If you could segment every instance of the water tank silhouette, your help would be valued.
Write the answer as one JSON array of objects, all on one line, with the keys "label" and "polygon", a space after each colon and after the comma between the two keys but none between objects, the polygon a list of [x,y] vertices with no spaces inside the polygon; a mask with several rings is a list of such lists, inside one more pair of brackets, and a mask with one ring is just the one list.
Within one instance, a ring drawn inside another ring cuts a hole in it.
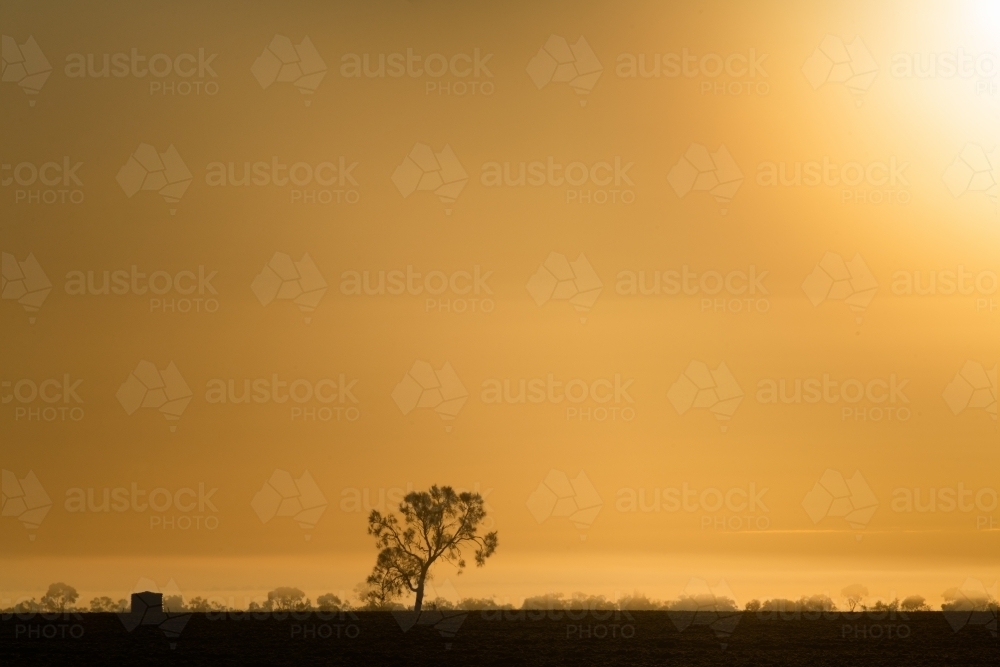
[{"label": "water tank silhouette", "polygon": [[175,649],[176,641],[192,614],[174,611],[174,613],[165,612],[163,608],[163,597],[161,593],[145,591],[131,594],[131,607],[130,612],[119,616],[129,633],[140,626],[157,626],[166,636],[170,640],[170,648]]},{"label": "water tank silhouette", "polygon": [[152,612],[154,614],[163,612],[163,595],[160,593],[146,591],[138,593],[131,594],[131,613],[140,617],[144,617],[148,613]]}]

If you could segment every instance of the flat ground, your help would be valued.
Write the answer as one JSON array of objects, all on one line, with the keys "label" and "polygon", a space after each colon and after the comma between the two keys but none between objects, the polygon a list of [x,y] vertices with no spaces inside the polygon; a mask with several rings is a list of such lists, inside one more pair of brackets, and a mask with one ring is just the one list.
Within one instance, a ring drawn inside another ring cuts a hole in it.
[{"label": "flat ground", "polygon": [[[5,616],[0,622],[0,665],[130,664],[135,665],[394,665],[557,665],[769,665],[892,666],[970,666],[1000,664],[994,617],[963,618],[934,612],[889,616],[833,614],[828,618],[782,618],[743,613],[725,618],[657,612],[514,612],[506,618],[496,612],[478,612],[419,617],[383,613],[329,614],[290,618],[193,614],[163,625],[147,624],[129,629],[115,614],[85,614],[54,618]],[[164,632],[168,625],[181,632]]]}]

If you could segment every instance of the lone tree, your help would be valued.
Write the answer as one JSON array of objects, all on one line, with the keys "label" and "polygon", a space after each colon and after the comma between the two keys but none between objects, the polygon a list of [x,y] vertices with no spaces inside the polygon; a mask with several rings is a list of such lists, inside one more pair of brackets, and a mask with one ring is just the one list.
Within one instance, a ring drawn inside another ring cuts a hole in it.
[{"label": "lone tree", "polygon": [[478,531],[487,515],[481,494],[467,492],[457,493],[449,486],[439,487],[435,485],[427,492],[409,492],[399,506],[402,522],[393,514],[383,515],[374,509],[369,516],[368,533],[376,538],[376,546],[380,549],[375,566],[366,581],[370,588],[397,598],[407,589],[415,594],[414,611],[420,612],[423,602],[425,585],[430,568],[439,560],[455,565],[460,575],[466,564],[461,552],[463,548],[475,546],[475,562],[480,568],[497,549],[498,539],[496,531],[480,535]]}]

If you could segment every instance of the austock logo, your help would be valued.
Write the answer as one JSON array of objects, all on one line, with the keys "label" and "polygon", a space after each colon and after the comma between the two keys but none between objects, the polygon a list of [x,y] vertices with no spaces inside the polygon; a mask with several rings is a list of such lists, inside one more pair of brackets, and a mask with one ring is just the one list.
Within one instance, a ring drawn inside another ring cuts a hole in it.
[{"label": "austock logo", "polygon": [[989,153],[982,145],[968,143],[943,174],[943,180],[952,195],[957,198],[969,193],[984,193],[996,208],[998,193],[998,180],[1000,180],[1000,147],[995,146]]},{"label": "austock logo", "polygon": [[724,272],[712,270],[698,272],[691,270],[687,263],[677,269],[644,271],[622,270],[616,274],[615,293],[622,296],[663,297],[675,296],[679,298],[699,297],[700,312],[747,313],[754,312],[764,314],[770,311],[769,291],[763,283],[769,274],[767,270],[759,271],[754,263],[749,266],[747,271],[737,270]]},{"label": "austock logo", "polygon": [[46,161],[39,164],[31,161],[4,163],[0,164],[0,184],[4,187],[15,186],[14,195],[14,203],[31,205],[82,204],[85,199],[82,181],[77,173],[83,165],[83,162],[73,160],[65,154],[60,162],[56,159]]},{"label": "austock logo", "polygon": [[637,413],[631,405],[635,402],[629,392],[634,380],[622,377],[620,373],[591,380],[581,378],[559,379],[551,372],[544,377],[536,377],[528,379],[492,378],[482,381],[480,398],[484,404],[503,405],[549,404],[556,405],[568,404],[565,409],[566,420],[582,422],[631,422]]},{"label": "austock logo", "polygon": [[586,533],[582,532],[590,527],[596,519],[603,506],[603,501],[587,475],[582,470],[571,480],[565,472],[553,469],[549,471],[544,480],[539,484],[526,501],[526,505],[536,522],[540,524],[553,517],[566,518],[580,531],[580,540],[586,540]]},{"label": "austock logo", "polygon": [[491,79],[494,75],[487,66],[494,54],[484,53],[477,46],[471,53],[459,53],[448,56],[441,53],[422,54],[409,47],[404,52],[378,53],[347,53],[341,56],[340,76],[347,78],[408,78],[415,79],[429,77],[424,86],[426,95],[462,97],[468,95],[490,96],[496,91]]},{"label": "austock logo", "polygon": [[[809,493],[804,498],[801,504],[815,525],[829,517],[841,518],[856,530],[862,530],[867,527],[879,505],[878,500],[860,471],[856,471],[848,480],[838,471],[828,468]],[[857,535],[855,539],[860,540],[862,535]]]},{"label": "austock logo", "polygon": [[887,376],[863,380],[856,378],[835,379],[829,372],[804,378],[763,378],[757,382],[756,401],[761,404],[826,405],[831,406],[840,405],[841,421],[868,422],[878,423],[883,421],[904,422],[912,418],[912,412],[907,405],[911,402],[906,393],[910,380],[891,373]]},{"label": "austock logo", "polygon": [[483,271],[479,264],[474,264],[471,271],[462,269],[454,271],[433,270],[425,272],[415,271],[413,265],[407,264],[405,268],[373,271],[348,270],[341,273],[340,293],[350,297],[413,296],[424,295],[424,311],[442,313],[493,313],[496,305],[492,297],[494,293],[488,282],[494,271]]},{"label": "austock logo", "polygon": [[24,261],[18,261],[12,253],[3,252],[0,256],[0,298],[17,302],[28,314],[29,324],[35,324],[36,315],[51,290],[52,285],[42,268],[33,254],[29,253]]},{"label": "austock logo", "polygon": [[219,527],[218,509],[212,498],[218,490],[215,486],[206,490],[205,482],[199,482],[197,487],[180,487],[174,490],[162,487],[146,490],[133,481],[129,487],[95,488],[72,487],[65,491],[64,511],[71,513],[122,513],[129,512],[143,514],[150,512],[149,528],[164,530],[215,530]]},{"label": "austock logo", "polygon": [[985,313],[997,312],[997,305],[992,296],[998,292],[998,277],[996,272],[990,270],[976,271],[967,271],[963,264],[959,264],[956,269],[936,270],[897,270],[892,275],[891,293],[895,296],[975,296],[975,311]]},{"label": "austock logo", "polygon": [[828,300],[843,300],[855,315],[856,324],[860,325],[863,320],[863,315],[878,291],[878,283],[860,254],[856,254],[848,263],[838,254],[827,252],[802,284],[802,288],[814,307]]},{"label": "austock logo", "polygon": [[[152,362],[144,360],[139,363],[116,393],[116,397],[128,415],[132,415],[141,408],[155,408],[170,422],[177,422],[194,395],[172,360],[161,372]],[[176,424],[170,424],[171,433],[176,430]]]},{"label": "austock logo", "polygon": [[150,77],[149,94],[167,96],[216,95],[219,91],[219,85],[214,79],[219,78],[212,65],[218,53],[206,54],[205,47],[198,48],[196,53],[181,53],[175,56],[165,53],[149,55],[141,54],[138,48],[132,47],[129,53],[122,52],[98,54],[92,53],[73,53],[66,56],[64,72],[68,78],[112,78],[120,79],[128,77],[143,79]]},{"label": "austock logo", "polygon": [[763,65],[769,54],[758,54],[755,48],[750,48],[747,54],[739,53],[720,54],[714,53],[696,54],[685,46],[678,52],[658,53],[621,53],[616,60],[616,76],[620,78],[665,79],[683,79],[699,81],[701,95],[729,96],[750,95],[764,96],[770,93],[770,87],[767,81],[759,80],[769,77]]},{"label": "austock logo", "polygon": [[992,530],[996,528],[996,518],[990,514],[998,508],[998,494],[996,489],[991,487],[967,488],[962,481],[955,486],[946,486],[926,488],[896,488],[892,490],[891,508],[893,512],[909,514],[943,513],[950,514],[956,511],[966,514],[976,512],[975,523],[977,530]]},{"label": "austock logo", "polygon": [[[305,36],[299,44],[293,44],[290,38],[283,35],[276,35],[252,65],[251,71],[263,90],[275,83],[290,83],[304,95],[311,95],[315,93],[327,72],[327,66],[308,36]],[[309,106],[311,102],[307,99],[304,106]]]},{"label": "austock logo", "polygon": [[342,155],[333,160],[324,160],[317,163],[302,161],[286,162],[279,160],[279,156],[271,156],[269,160],[243,161],[213,161],[206,166],[205,183],[211,187],[249,187],[262,188],[269,187],[284,188],[291,186],[288,191],[290,204],[317,204],[322,205],[357,204],[360,200],[359,184],[353,173],[358,166],[358,161],[350,162]]},{"label": "austock logo", "polygon": [[308,253],[304,254],[300,260],[294,261],[288,254],[277,252],[254,279],[250,287],[261,304],[265,307],[276,300],[293,302],[303,314],[306,325],[311,322],[312,314],[325,294],[328,286],[324,278]]},{"label": "austock logo", "polygon": [[529,280],[526,286],[527,291],[538,306],[542,306],[551,300],[568,302],[580,315],[580,323],[586,323],[588,314],[603,290],[603,284],[590,263],[582,253],[571,263],[565,255],[552,251]]},{"label": "austock logo", "polygon": [[[267,523],[276,517],[290,517],[304,530],[308,531],[314,528],[326,510],[327,500],[308,471],[304,471],[298,479],[293,478],[291,474],[286,471],[278,469],[270,477],[252,499],[251,506],[262,523]],[[306,541],[310,540],[311,534],[307,532],[303,536]]]},{"label": "austock logo", "polygon": [[715,369],[710,369],[705,362],[695,360],[690,362],[685,370],[671,386],[667,395],[669,400],[680,416],[692,408],[709,410],[715,417],[722,432],[728,431],[728,423],[743,399],[744,392],[726,364],[721,361]]},{"label": "austock logo", "polygon": [[984,410],[993,421],[997,420],[997,364],[986,370],[984,364],[976,361],[968,360],[952,381],[946,387],[942,396],[953,414],[957,416],[967,410],[980,409]]},{"label": "austock logo", "polygon": [[890,62],[890,75],[897,79],[918,79],[927,80],[960,78],[973,81],[972,89],[978,97],[997,98],[998,88],[996,79],[1000,58],[995,52],[985,51],[976,51],[968,52],[961,45],[953,51],[937,52],[894,53]]},{"label": "austock logo", "polygon": [[[446,362],[439,370],[435,370],[430,363],[418,359],[392,392],[392,398],[402,413],[406,415],[418,408],[433,409],[443,420],[450,421],[455,419],[469,397],[469,393],[458,377],[450,363]],[[445,430],[451,432],[450,424]]]},{"label": "austock logo", "polygon": [[678,197],[682,198],[690,192],[704,191],[709,193],[721,207],[720,214],[726,214],[730,203],[743,182],[744,176],[725,146],[721,145],[715,152],[711,152],[705,145],[694,143],[670,170],[666,178]]},{"label": "austock logo", "polygon": [[837,162],[828,155],[818,159],[799,161],[763,161],[757,164],[755,178],[756,185],[767,188],[779,187],[786,188],[840,188],[840,199],[842,204],[855,204],[874,205],[893,204],[906,205],[912,201],[911,184],[906,173],[910,166],[910,161],[899,160],[895,155],[883,160]]},{"label": "austock logo", "polygon": [[206,383],[205,402],[212,405],[226,404],[240,405],[276,403],[282,405],[290,402],[289,419],[296,422],[355,422],[360,419],[359,400],[353,391],[358,379],[348,380],[346,374],[340,373],[337,378],[327,377],[314,381],[301,377],[290,380],[282,380],[278,373],[274,373],[269,377],[248,378],[240,380],[233,378],[213,378]]},{"label": "austock logo", "polygon": [[[74,379],[66,372],[61,379],[49,378],[39,381],[28,378],[0,379],[0,402],[4,405],[14,403],[14,420],[38,423],[68,422],[79,422],[85,417],[84,400],[77,391],[84,379]],[[39,402],[47,405],[37,407]]]},{"label": "austock logo", "polygon": [[[400,486],[372,488],[360,488],[356,487],[344,488],[340,491],[339,512],[361,514],[366,516],[374,509],[382,513],[392,511],[400,505],[406,495],[414,491],[415,486],[413,482],[407,481],[405,487]],[[484,501],[484,508],[488,515],[481,524],[485,530],[492,530],[495,526],[495,521],[492,515],[494,510],[487,499],[494,491],[493,487],[482,488],[481,482],[474,482],[470,489],[458,487],[454,490],[460,494],[466,491],[481,495]]]},{"label": "austock logo", "polygon": [[539,90],[551,83],[567,83],[580,97],[580,106],[586,106],[586,100],[582,96],[589,94],[595,86],[603,71],[603,67],[584,36],[580,36],[574,44],[570,45],[566,38],[552,34],[528,64],[526,70],[529,76]]},{"label": "austock logo", "polygon": [[[170,144],[165,152],[159,153],[153,145],[142,143],[118,172],[116,179],[127,197],[131,198],[140,191],[154,191],[161,195],[166,203],[177,204],[194,178],[174,146]],[[175,213],[177,209],[171,208],[171,214]]]},{"label": "austock logo", "polygon": [[131,265],[130,269],[104,270],[71,270],[66,273],[63,289],[68,296],[143,296],[148,298],[148,312],[171,313],[217,313],[220,306],[217,291],[212,283],[218,271],[207,272],[204,265],[198,265],[197,270],[182,270],[174,272],[159,270],[148,273],[140,271],[138,265]]},{"label": "austock logo", "polygon": [[956,76],[964,78],[978,77],[986,79],[996,76],[1000,62],[996,53],[989,52],[967,53],[964,48],[959,47],[953,52],[897,53],[892,56],[890,70],[893,77],[900,78],[916,77],[925,79],[934,78],[952,78]]},{"label": "austock logo", "polygon": [[3,34],[2,39],[2,82],[7,83],[16,83],[29,97],[29,106],[35,106],[34,96],[39,94],[53,68],[39,47],[33,36],[29,36],[25,42],[19,45],[14,37]]},{"label": "austock logo", "polygon": [[878,65],[859,36],[847,45],[840,37],[828,34],[809,58],[803,64],[802,71],[814,91],[828,83],[842,84],[851,92],[857,106],[861,106],[863,96],[873,82],[878,72]]},{"label": "austock logo", "polygon": [[36,536],[34,531],[38,529],[53,504],[34,472],[30,470],[24,478],[19,479],[15,473],[5,469],[0,480],[0,497],[2,497],[2,508],[0,516],[16,518],[29,532],[29,540],[34,541]]},{"label": "austock logo", "polygon": [[634,165],[634,161],[626,161],[618,154],[611,159],[588,162],[575,160],[565,163],[556,160],[555,156],[550,155],[543,159],[516,162],[506,161],[489,161],[482,164],[479,181],[482,186],[491,188],[506,187],[542,187],[565,188],[565,204],[592,205],[618,204],[631,205],[636,201],[635,184],[629,174]]},{"label": "austock logo", "polygon": [[616,494],[615,509],[620,513],[676,513],[681,511],[692,514],[699,513],[700,530],[732,531],[766,530],[770,528],[769,510],[764,498],[769,490],[768,486],[758,489],[755,482],[748,483],[746,487],[736,486],[723,490],[715,487],[691,488],[688,482],[683,482],[681,486],[645,488],[619,488]]},{"label": "austock logo", "polygon": [[468,181],[468,174],[449,145],[447,143],[440,152],[436,152],[427,144],[417,143],[392,174],[391,179],[404,199],[409,198],[416,191],[429,191],[437,195],[440,201],[447,206],[445,211],[449,216],[453,210],[449,206],[454,204]]}]

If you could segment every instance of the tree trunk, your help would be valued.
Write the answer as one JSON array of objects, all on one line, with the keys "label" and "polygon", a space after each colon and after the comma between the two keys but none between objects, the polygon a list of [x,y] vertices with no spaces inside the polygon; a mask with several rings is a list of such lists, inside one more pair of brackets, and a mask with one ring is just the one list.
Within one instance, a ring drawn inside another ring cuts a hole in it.
[{"label": "tree trunk", "polygon": [[414,612],[420,613],[423,601],[426,575],[426,571],[422,571],[418,581],[414,606]]}]

